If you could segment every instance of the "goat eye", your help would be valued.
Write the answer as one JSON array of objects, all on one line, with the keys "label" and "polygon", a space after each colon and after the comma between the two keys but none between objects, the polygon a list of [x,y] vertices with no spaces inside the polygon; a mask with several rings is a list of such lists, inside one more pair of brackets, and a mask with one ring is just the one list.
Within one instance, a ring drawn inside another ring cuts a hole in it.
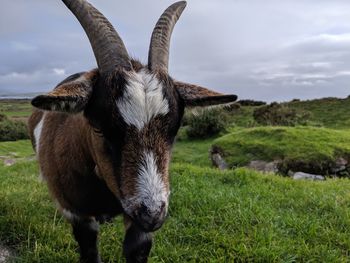
[{"label": "goat eye", "polygon": [[94,133],[98,135],[99,137],[103,137],[103,133],[102,132],[100,129],[94,128]]}]

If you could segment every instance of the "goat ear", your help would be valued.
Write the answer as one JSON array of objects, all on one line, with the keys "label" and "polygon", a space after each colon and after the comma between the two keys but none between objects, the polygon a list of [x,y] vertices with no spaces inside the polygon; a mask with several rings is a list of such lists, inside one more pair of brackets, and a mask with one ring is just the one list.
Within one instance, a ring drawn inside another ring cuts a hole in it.
[{"label": "goat ear", "polygon": [[229,103],[237,100],[237,95],[225,95],[205,88],[195,85],[185,83],[176,81],[174,81],[175,87],[180,95],[184,101],[186,106],[192,107],[197,106],[209,106]]},{"label": "goat ear", "polygon": [[89,100],[91,96],[94,84],[98,74],[97,70],[92,70],[94,71],[79,73],[75,74],[69,77],[57,85],[54,90],[44,95],[40,95],[36,97],[31,101],[32,105],[43,110],[64,112],[73,113],[81,112],[85,107]]}]

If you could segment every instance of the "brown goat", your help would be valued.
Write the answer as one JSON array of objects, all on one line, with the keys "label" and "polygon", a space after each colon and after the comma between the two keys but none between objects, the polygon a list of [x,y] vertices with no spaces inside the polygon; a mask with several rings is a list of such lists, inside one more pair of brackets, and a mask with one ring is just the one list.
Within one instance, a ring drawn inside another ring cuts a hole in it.
[{"label": "brown goat", "polygon": [[98,224],[110,219],[120,214],[124,214],[126,231],[123,249],[127,262],[146,262],[152,245],[152,232],[160,228],[166,217],[170,191],[168,170],[173,142],[179,128],[185,107],[215,105],[235,101],[237,97],[233,95],[225,95],[197,86],[175,81],[168,74],[169,47],[171,34],[176,23],[186,5],[184,1],[173,4],[162,15],[156,25],[152,35],[147,67],[130,58],[121,38],[106,18],[90,4],[84,0],[62,0],[78,19],[88,36],[96,58],[98,69],[73,75],[64,80],[52,92],[33,98],[32,103],[36,108],[29,120],[30,135],[39,161],[41,175],[47,183],[50,192],[62,213],[72,225],[74,236],[79,245],[81,262],[101,262],[97,247]]}]

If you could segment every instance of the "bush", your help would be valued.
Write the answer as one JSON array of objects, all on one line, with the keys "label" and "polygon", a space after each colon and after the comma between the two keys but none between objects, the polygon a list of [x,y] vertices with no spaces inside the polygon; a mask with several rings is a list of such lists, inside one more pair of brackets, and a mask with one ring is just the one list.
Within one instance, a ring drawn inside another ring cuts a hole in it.
[{"label": "bush", "polygon": [[12,141],[24,139],[29,139],[26,123],[19,121],[13,121],[9,119],[4,115],[0,114],[0,141]]},{"label": "bush", "polygon": [[256,122],[262,125],[268,125],[276,126],[278,125],[283,126],[287,126],[306,125],[307,124],[311,114],[309,112],[299,109],[293,109],[288,107],[288,106],[276,103],[272,103],[272,104],[260,107],[254,110],[253,115]]},{"label": "bush", "polygon": [[223,108],[226,112],[230,113],[234,113],[238,112],[241,108],[241,105],[237,103],[231,103],[233,104],[224,105]]},{"label": "bush", "polygon": [[211,137],[218,134],[222,131],[224,131],[227,123],[228,117],[224,110],[220,109],[203,109],[197,114],[193,114],[187,118],[188,126],[186,130],[187,136],[190,138],[206,138]]},{"label": "bush", "polygon": [[242,106],[259,106],[266,105],[267,103],[263,101],[246,100],[245,100],[242,100],[238,101],[238,105],[239,104]]},{"label": "bush", "polygon": [[189,125],[189,121],[191,117],[193,114],[190,110],[185,110],[184,116],[183,116],[181,125],[184,126],[185,126]]}]

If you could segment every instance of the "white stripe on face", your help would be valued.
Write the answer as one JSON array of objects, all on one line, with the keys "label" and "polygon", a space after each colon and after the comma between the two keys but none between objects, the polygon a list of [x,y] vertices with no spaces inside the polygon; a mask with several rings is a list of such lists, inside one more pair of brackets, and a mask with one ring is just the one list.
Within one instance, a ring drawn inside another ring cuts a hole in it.
[{"label": "white stripe on face", "polygon": [[[44,119],[46,114],[44,112],[42,116],[42,117],[38,124],[36,126],[33,132],[34,134],[35,146],[35,150],[37,158],[39,158],[39,153],[40,143],[41,135],[44,123]],[[45,181],[45,177],[42,173],[40,167],[39,169],[40,173],[39,174],[39,180],[41,181]]]},{"label": "white stripe on face", "polygon": [[40,141],[42,130],[44,123],[45,114],[44,112],[40,121],[37,125],[34,130],[35,146],[35,148],[37,156],[39,155],[39,151]]},{"label": "white stripe on face", "polygon": [[122,98],[118,99],[117,104],[119,110],[124,120],[127,124],[135,126],[138,130],[142,130],[143,127],[149,123],[151,119],[159,115],[166,115],[169,111],[169,106],[168,102],[163,95],[163,87],[156,77],[153,74],[147,73],[144,69],[138,73],[131,73]]},{"label": "white stripe on face", "polygon": [[153,152],[144,152],[142,157],[142,161],[138,168],[138,174],[136,186],[136,193],[135,197],[129,199],[124,202],[123,203],[124,208],[127,212],[131,213],[134,206],[142,204],[147,207],[148,211],[155,214],[159,213],[162,208],[162,205],[165,204],[166,209],[168,205],[169,190],[163,180],[161,175],[158,171],[155,157]]}]

